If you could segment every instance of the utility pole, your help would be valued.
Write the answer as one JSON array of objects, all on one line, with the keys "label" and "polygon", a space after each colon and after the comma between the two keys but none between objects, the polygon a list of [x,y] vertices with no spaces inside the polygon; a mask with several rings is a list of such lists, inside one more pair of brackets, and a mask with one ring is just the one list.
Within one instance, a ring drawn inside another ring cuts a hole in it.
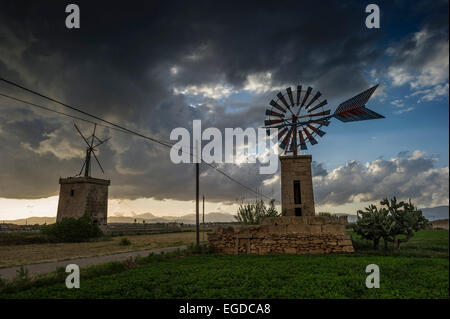
[{"label": "utility pole", "polygon": [[198,248],[200,246],[199,231],[199,174],[198,147],[198,142],[196,139],[196,156],[195,154],[196,159],[197,159],[195,164],[196,166],[196,244]]},{"label": "utility pole", "polygon": [[205,234],[205,197],[203,194],[203,204],[202,202],[203,206],[203,214],[202,218],[203,230],[203,236],[202,234],[203,240],[202,238],[203,242],[205,240],[204,236],[205,236],[204,232]]}]

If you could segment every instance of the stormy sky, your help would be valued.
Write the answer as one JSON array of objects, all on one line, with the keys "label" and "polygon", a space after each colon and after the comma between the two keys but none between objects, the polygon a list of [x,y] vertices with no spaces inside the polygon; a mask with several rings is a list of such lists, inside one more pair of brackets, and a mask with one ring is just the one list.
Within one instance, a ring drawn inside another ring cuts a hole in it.
[{"label": "stormy sky", "polygon": [[[27,2],[2,0],[0,15],[0,76],[6,78],[119,124],[168,141],[171,130],[177,127],[191,128],[193,119],[200,119],[204,128],[257,127],[263,125],[266,105],[278,91],[299,84],[320,89],[333,110],[338,104],[372,85],[380,83],[380,87],[367,105],[387,119],[353,123],[342,123],[334,120],[319,143],[305,153],[312,154],[316,203],[328,207],[376,201],[386,196],[411,197],[422,207],[448,205],[448,89],[448,1],[376,1],[381,10],[381,29],[366,29],[365,1],[188,1],[134,1],[117,3],[108,1],[63,1]],[[83,162],[84,144],[72,125],[75,121],[87,136],[92,129],[91,125],[0,97],[0,199],[37,199],[58,195],[58,178],[77,175]],[[191,201],[195,193],[193,164],[172,164],[166,148],[142,139],[107,129],[99,129],[99,137],[113,137],[99,151],[99,158],[107,174],[102,177],[111,179],[110,198],[125,200],[150,198],[154,200]],[[211,169],[202,166],[201,191],[210,202],[227,203],[254,196]],[[222,168],[242,183],[280,200],[279,175],[260,175],[258,164],[227,165]],[[0,92],[62,111],[60,106],[0,82]],[[65,6],[75,2],[81,10],[81,29],[65,28]],[[94,163],[93,176],[103,176]]]}]

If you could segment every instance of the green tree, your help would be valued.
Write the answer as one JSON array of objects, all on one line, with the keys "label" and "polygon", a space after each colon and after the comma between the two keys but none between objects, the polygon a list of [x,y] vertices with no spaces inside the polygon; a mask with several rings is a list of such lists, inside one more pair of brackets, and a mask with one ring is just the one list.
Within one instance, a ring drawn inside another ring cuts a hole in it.
[{"label": "green tree", "polygon": [[274,200],[271,200],[268,209],[263,200],[258,200],[254,203],[243,203],[243,202],[239,205],[237,214],[236,214],[235,218],[239,223],[244,224],[259,224],[263,217],[277,217],[281,215],[276,211]]},{"label": "green tree", "polygon": [[371,205],[364,210],[366,211],[358,210],[357,215],[357,221],[354,227],[354,231],[358,234],[363,238],[368,240],[372,240],[374,249],[377,249],[381,238],[385,239],[385,248],[387,248],[387,239],[389,238],[392,227],[392,221],[389,215],[389,211],[383,208],[379,209],[375,205]]},{"label": "green tree", "polygon": [[[394,249],[399,250],[401,243],[409,241],[410,238],[414,236],[414,232],[426,228],[429,222],[422,214],[422,211],[418,210],[411,202],[410,199],[408,203],[402,202],[404,201],[397,202],[396,196],[390,200],[386,198],[381,201],[381,205],[385,205],[389,212],[392,223],[392,228],[388,240],[393,242]],[[400,236],[406,236],[404,237],[398,237]]]},{"label": "green tree", "polygon": [[385,249],[388,247],[388,242],[393,242],[394,249],[399,249],[401,243],[409,241],[416,231],[426,228],[428,224],[428,220],[423,216],[421,211],[416,208],[410,201],[406,203],[402,201],[397,201],[396,196],[389,200],[386,198],[379,203],[383,206],[379,209],[374,205],[365,208],[365,211],[358,210],[357,215],[357,221],[354,227],[355,232],[365,239],[373,241],[373,246],[376,250],[382,237],[384,240]]}]

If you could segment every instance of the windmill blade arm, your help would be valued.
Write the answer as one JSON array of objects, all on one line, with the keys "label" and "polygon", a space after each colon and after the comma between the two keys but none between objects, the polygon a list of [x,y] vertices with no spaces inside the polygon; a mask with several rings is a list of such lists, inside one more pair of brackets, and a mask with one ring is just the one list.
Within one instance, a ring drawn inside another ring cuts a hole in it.
[{"label": "windmill blade arm", "polygon": [[92,147],[95,148],[100,145],[107,142],[107,141],[111,139],[111,137],[107,138],[106,140],[102,141],[98,138],[96,137],[97,140],[101,142]]},{"label": "windmill blade arm", "polygon": [[93,146],[94,140],[96,129],[97,124],[94,124],[94,128],[92,136],[91,144],[90,145],[91,149]]},{"label": "windmill blade arm", "polygon": [[83,164],[79,174],[77,175],[80,176],[81,175],[86,164],[86,159]]},{"label": "windmill blade arm", "polygon": [[77,125],[74,123],[74,125],[76,129],[80,135],[84,140],[88,146],[90,146],[89,142],[87,140],[83,135]]},{"label": "windmill blade arm", "polygon": [[104,171],[96,155],[95,154],[95,152],[92,152],[92,153],[94,156],[94,157],[96,160],[103,174],[104,174]]},{"label": "windmill blade arm", "polygon": [[307,125],[313,123],[321,122],[322,121],[326,121],[333,117],[333,115],[329,115],[331,116],[326,116],[316,119],[311,119],[307,121],[297,122],[296,125],[299,126]]}]

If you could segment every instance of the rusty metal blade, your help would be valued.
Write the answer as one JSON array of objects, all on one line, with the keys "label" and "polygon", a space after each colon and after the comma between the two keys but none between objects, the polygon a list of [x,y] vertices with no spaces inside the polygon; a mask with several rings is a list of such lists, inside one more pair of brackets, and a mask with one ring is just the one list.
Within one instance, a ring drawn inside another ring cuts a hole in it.
[{"label": "rusty metal blade", "polygon": [[318,143],[307,129],[308,128],[305,128],[303,129],[308,139],[312,145],[314,145]]},{"label": "rusty metal blade", "polygon": [[274,107],[276,108],[280,111],[284,113],[288,110],[285,109],[273,100],[271,100],[269,104]]},{"label": "rusty metal blade", "polygon": [[303,107],[309,96],[312,90],[312,87],[308,87],[307,92],[306,90],[306,94],[303,99],[301,106]]},{"label": "rusty metal blade", "polygon": [[270,116],[275,116],[283,118],[284,116],[285,115],[280,113],[267,109],[266,110],[265,115]]},{"label": "rusty metal blade", "polygon": [[292,127],[286,135],[283,140],[281,144],[280,143],[280,147],[284,150],[286,149],[288,142],[289,142],[294,128]]},{"label": "rusty metal blade", "polygon": [[291,104],[290,105],[292,108],[294,105],[294,101],[292,92],[291,87],[288,87],[286,90],[288,94],[289,99]]},{"label": "rusty metal blade", "polygon": [[289,109],[289,105],[281,92],[280,91],[277,95],[277,96],[288,109]]},{"label": "rusty metal blade", "polygon": [[300,84],[298,87],[297,85],[297,92],[296,105],[299,106],[300,102],[301,93],[302,87]]},{"label": "rusty metal blade", "polygon": [[308,109],[308,113],[309,113],[325,105],[327,105],[327,100],[325,100],[323,101],[317,105],[313,107],[310,109]]},{"label": "rusty metal blade", "polygon": [[298,134],[299,132],[300,146],[301,150],[307,150],[307,146],[301,129],[300,131],[299,129]]},{"label": "rusty metal blade", "polygon": [[308,103],[306,107],[306,109],[310,107],[322,94],[318,91],[314,96]]},{"label": "rusty metal blade", "polygon": [[282,136],[284,136],[288,130],[287,128],[285,128],[281,129],[278,133],[278,140],[280,140]]},{"label": "rusty metal blade", "polygon": [[318,128],[315,127],[309,124],[307,125],[308,127],[309,128],[321,137],[322,137],[327,133],[323,131]]},{"label": "rusty metal blade", "polygon": [[265,126],[268,126],[281,123],[284,121],[282,119],[278,120],[276,119],[272,119],[274,120],[265,120]]}]

